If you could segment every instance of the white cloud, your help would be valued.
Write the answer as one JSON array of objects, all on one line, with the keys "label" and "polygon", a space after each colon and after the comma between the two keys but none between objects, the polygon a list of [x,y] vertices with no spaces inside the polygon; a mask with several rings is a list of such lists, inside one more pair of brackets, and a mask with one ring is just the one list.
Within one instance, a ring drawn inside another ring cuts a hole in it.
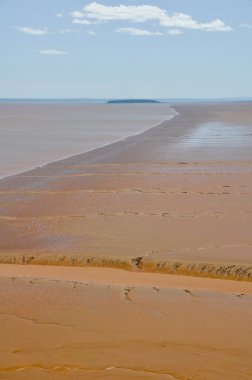
[{"label": "white cloud", "polygon": [[69,14],[74,18],[84,18],[85,16],[86,15],[82,12],[78,11],[74,11]]},{"label": "white cloud", "polygon": [[93,19],[101,21],[124,20],[139,22],[143,22],[149,20],[160,19],[166,17],[166,11],[161,9],[156,6],[145,5],[137,6],[126,5],[112,6],[108,6],[95,2],[93,2],[83,7],[83,17],[87,17]]},{"label": "white cloud", "polygon": [[94,36],[96,35],[96,32],[92,30],[89,30],[85,32],[88,34]]},{"label": "white cloud", "polygon": [[68,29],[70,28],[66,29],[63,29],[59,30],[60,35],[61,34],[74,33],[80,33],[80,32],[74,29]]},{"label": "white cloud", "polygon": [[77,24],[83,25],[87,25],[94,24],[90,21],[85,19],[73,19],[72,23]]},{"label": "white cloud", "polygon": [[240,24],[240,27],[243,28],[248,29],[252,29],[252,25],[248,24]]},{"label": "white cloud", "polygon": [[168,14],[167,10],[157,7],[159,6],[145,5],[128,5],[108,6],[95,2],[91,2],[83,7],[82,12],[76,11],[71,14],[75,19],[81,18],[90,20],[93,22],[118,21],[126,21],[142,23],[146,21],[155,20],[162,26],[181,29],[182,28],[200,30],[209,32],[216,31],[230,31],[233,29],[222,21],[218,19],[205,23],[201,23],[195,20],[189,15],[181,13]]},{"label": "white cloud", "polygon": [[56,17],[61,18],[65,17],[64,16],[62,13],[58,13],[57,12]]},{"label": "white cloud", "polygon": [[29,27],[21,27],[17,26],[16,29],[21,32],[28,34],[39,36],[40,36],[44,35],[49,34],[49,33],[46,28],[40,29],[36,29]]},{"label": "white cloud", "polygon": [[159,32],[153,32],[148,30],[135,28],[128,27],[130,28],[120,28],[116,29],[116,32],[119,33],[126,33],[131,35],[140,36],[159,36],[163,34]]},{"label": "white cloud", "polygon": [[48,50],[40,50],[39,53],[43,55],[50,55],[57,56],[62,55],[60,56],[64,55],[67,55],[68,53],[69,52],[57,50],[51,49]]},{"label": "white cloud", "polygon": [[167,32],[167,33],[171,35],[180,35],[184,33],[179,29],[172,29]]},{"label": "white cloud", "polygon": [[180,13],[176,13],[171,16],[166,15],[168,16],[164,19],[159,21],[162,26],[163,26],[179,28],[184,28],[197,30],[208,31],[206,32],[220,31],[224,32],[225,31],[230,31],[233,29],[232,28],[226,25],[225,25],[223,21],[217,19],[207,23],[198,23],[197,21],[193,20],[191,16],[186,14]]}]

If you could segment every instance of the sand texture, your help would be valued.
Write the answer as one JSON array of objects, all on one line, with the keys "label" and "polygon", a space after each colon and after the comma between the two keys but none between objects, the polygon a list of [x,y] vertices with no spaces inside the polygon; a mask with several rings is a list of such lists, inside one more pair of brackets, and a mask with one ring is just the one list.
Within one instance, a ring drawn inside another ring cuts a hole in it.
[{"label": "sand texture", "polygon": [[252,233],[252,107],[251,103],[230,103],[174,106],[177,114],[174,118],[136,136],[14,176],[0,179],[0,380],[92,379],[250,380],[252,376]]},{"label": "sand texture", "polygon": [[252,169],[252,104],[233,104],[225,105],[193,105],[174,107],[180,113],[169,121],[141,134],[96,150],[20,174],[0,180],[0,206],[1,216],[0,263],[24,263],[37,264],[116,267],[130,269],[247,280],[252,281],[252,237],[251,233]]},{"label": "sand texture", "polygon": [[130,273],[116,269],[25,266],[9,265],[0,265],[0,295],[1,299],[0,326],[1,342],[0,379],[30,380],[57,379],[123,379],[212,380],[250,380],[252,375],[252,340],[252,284],[243,282],[140,273]]}]

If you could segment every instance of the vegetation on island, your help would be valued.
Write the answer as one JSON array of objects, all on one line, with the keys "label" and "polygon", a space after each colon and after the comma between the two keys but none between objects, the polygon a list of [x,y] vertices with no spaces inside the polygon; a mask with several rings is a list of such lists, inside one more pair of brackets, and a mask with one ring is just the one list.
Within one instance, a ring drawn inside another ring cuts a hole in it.
[{"label": "vegetation on island", "polygon": [[133,104],[138,103],[136,104],[142,103],[140,104],[145,103],[143,104],[148,103],[146,104],[153,103],[160,103],[159,101],[150,99],[119,99],[117,100],[110,100],[106,103],[111,104]]}]

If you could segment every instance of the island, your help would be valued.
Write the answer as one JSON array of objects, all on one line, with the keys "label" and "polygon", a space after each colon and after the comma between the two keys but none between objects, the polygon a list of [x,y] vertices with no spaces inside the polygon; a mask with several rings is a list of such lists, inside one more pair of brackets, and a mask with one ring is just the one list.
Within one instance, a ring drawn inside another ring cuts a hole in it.
[{"label": "island", "polygon": [[157,100],[147,99],[119,99],[117,100],[111,100],[107,101],[107,104],[133,104],[138,103],[136,104],[143,103],[148,103],[146,104],[153,103],[159,103],[161,102]]}]

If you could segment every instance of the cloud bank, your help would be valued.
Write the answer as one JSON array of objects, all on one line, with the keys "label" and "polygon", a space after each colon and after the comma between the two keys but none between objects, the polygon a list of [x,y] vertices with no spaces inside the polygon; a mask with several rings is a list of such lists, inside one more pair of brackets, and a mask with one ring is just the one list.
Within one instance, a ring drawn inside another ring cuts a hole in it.
[{"label": "cloud bank", "polygon": [[75,11],[70,14],[74,18],[73,23],[83,23],[87,21],[95,23],[114,21],[127,21],[137,23],[143,23],[147,21],[157,21],[161,27],[165,27],[183,29],[201,30],[207,32],[227,32],[232,30],[231,26],[226,25],[222,20],[216,19],[209,22],[203,23],[193,19],[190,15],[182,13],[177,13],[169,14],[167,10],[154,5],[127,5],[109,6],[96,2],[91,2],[83,7],[82,11]]}]

